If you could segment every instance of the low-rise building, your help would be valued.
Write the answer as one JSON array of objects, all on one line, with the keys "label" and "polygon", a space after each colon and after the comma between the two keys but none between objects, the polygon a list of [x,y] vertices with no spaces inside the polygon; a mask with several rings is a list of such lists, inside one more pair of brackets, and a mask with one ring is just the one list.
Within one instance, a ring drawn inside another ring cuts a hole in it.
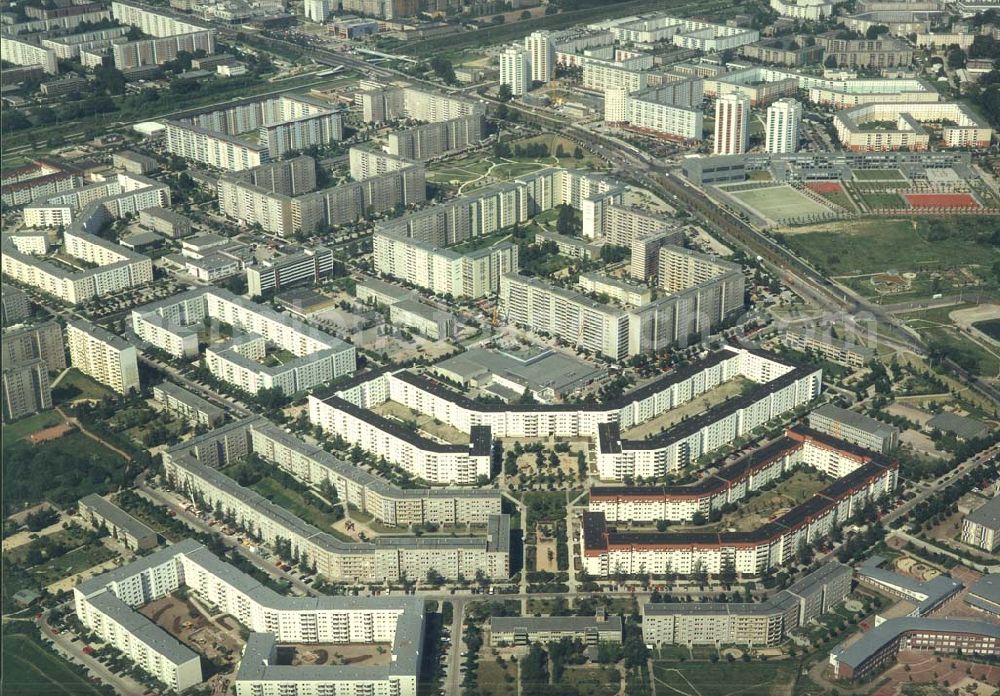
[{"label": "low-rise building", "polygon": [[183,215],[169,209],[160,207],[150,207],[139,212],[139,225],[172,239],[178,239],[192,234],[191,220]]},{"label": "low-rise building", "polygon": [[260,264],[248,266],[246,271],[250,297],[262,296],[267,292],[278,292],[286,288],[305,283],[315,283],[332,271],[334,266],[333,252],[329,248],[319,246],[304,249],[296,253],[276,256]]},{"label": "low-rise building", "polygon": [[886,454],[899,445],[899,428],[869,417],[830,404],[826,404],[812,411],[808,418],[810,427],[838,439]]},{"label": "low-rise building", "polygon": [[454,336],[456,325],[456,321],[454,315],[423,303],[415,299],[404,299],[389,306],[389,321],[396,326],[411,329],[433,340],[446,340]]},{"label": "low-rise building", "polygon": [[155,548],[158,544],[158,537],[155,531],[103,497],[96,494],[91,494],[79,499],[78,506],[80,515],[95,528],[106,527],[111,536],[133,551],[145,550]]},{"label": "low-rise building", "polygon": [[153,386],[153,395],[156,400],[161,403],[170,411],[177,414],[191,422],[209,427],[215,427],[222,424],[225,418],[225,410],[209,402],[205,399],[171,382],[165,381]]},{"label": "low-rise building", "polygon": [[875,356],[875,351],[866,346],[835,338],[828,332],[818,333],[811,331],[786,331],[782,336],[782,342],[791,349],[802,351],[811,351],[832,362],[850,367],[860,368],[868,364]]},{"label": "low-rise building", "polygon": [[965,543],[989,553],[995,553],[1000,546],[1000,496],[997,496],[982,506],[965,516],[961,533],[961,540]]},{"label": "low-rise building", "polygon": [[113,166],[117,169],[121,169],[129,173],[143,175],[153,174],[159,170],[159,163],[155,158],[129,150],[123,150],[113,154],[112,159]]},{"label": "low-rise building", "polygon": [[620,616],[609,616],[602,610],[595,616],[544,616],[492,617],[489,622],[490,631],[489,636],[490,644],[494,646],[544,644],[567,639],[580,642],[585,645],[592,646],[602,643],[622,643],[622,620]]},{"label": "low-rise building", "polygon": [[1000,617],[1000,575],[994,574],[986,574],[971,586],[964,598],[965,603],[972,607],[995,617]]}]

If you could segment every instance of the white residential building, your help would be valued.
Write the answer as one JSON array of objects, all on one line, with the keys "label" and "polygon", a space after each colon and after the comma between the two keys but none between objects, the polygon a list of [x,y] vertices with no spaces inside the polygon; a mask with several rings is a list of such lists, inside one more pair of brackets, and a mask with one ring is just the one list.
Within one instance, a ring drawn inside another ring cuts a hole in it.
[{"label": "white residential building", "polygon": [[546,83],[553,79],[556,60],[555,53],[555,44],[550,33],[546,31],[536,31],[524,38],[524,48],[530,54],[531,76],[532,81]]},{"label": "white residential building", "polygon": [[799,135],[802,111],[802,105],[794,99],[780,99],[772,104],[767,110],[765,148],[767,152],[776,154],[793,153],[798,149]]},{"label": "white residential building", "polygon": [[99,382],[108,385],[118,393],[127,394],[132,390],[139,392],[141,387],[139,379],[137,353],[135,346],[99,327],[83,320],[76,320],[67,324],[67,342],[70,355],[70,364]]},{"label": "white residential building", "polygon": [[512,95],[516,97],[524,94],[531,90],[532,76],[531,54],[525,49],[518,47],[509,47],[500,54],[500,84],[510,86]]},{"label": "white residential building", "polygon": [[716,102],[714,131],[715,135],[714,154],[721,155],[743,154],[747,150],[748,144],[750,109],[750,101],[749,97],[736,94],[727,94],[718,98]]}]

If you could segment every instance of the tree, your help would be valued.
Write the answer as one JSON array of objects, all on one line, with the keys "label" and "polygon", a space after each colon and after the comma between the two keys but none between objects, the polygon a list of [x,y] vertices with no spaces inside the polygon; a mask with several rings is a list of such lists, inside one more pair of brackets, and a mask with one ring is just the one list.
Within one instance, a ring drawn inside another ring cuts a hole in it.
[{"label": "tree", "polygon": [[507,102],[511,100],[513,96],[512,91],[510,85],[506,83],[501,85],[498,91],[498,99],[502,102]]},{"label": "tree", "polygon": [[824,66],[827,68],[832,69],[837,67],[837,63],[836,59],[833,55],[829,55],[824,61]]},{"label": "tree", "polygon": [[561,204],[557,221],[557,230],[559,234],[568,235],[574,235],[577,231],[577,223],[575,213],[572,207],[566,204]]},{"label": "tree", "polygon": [[573,158],[577,160],[583,159],[584,155],[582,150],[578,145],[574,150],[573,154]]},{"label": "tree", "polygon": [[964,68],[966,64],[966,55],[961,49],[956,46],[951,48],[950,48],[947,54],[947,64],[949,68],[955,70]]},{"label": "tree", "polygon": [[873,25],[868,28],[864,37],[868,40],[877,40],[880,36],[889,32],[889,27],[885,25]]},{"label": "tree", "polygon": [[520,19],[523,20],[527,20],[531,18],[531,12],[528,10],[523,10],[520,15]]},{"label": "tree", "polygon": [[431,59],[429,63],[436,76],[447,84],[456,84],[457,80],[452,63],[447,59],[440,56],[436,56]]}]

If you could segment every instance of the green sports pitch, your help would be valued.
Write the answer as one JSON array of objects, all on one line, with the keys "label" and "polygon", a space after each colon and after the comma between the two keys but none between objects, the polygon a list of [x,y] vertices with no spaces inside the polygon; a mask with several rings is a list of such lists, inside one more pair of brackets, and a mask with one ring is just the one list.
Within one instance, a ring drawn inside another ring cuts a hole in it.
[{"label": "green sports pitch", "polygon": [[729,193],[746,207],[766,218],[777,222],[831,214],[832,210],[824,205],[815,201],[792,187],[787,185],[752,189]]}]

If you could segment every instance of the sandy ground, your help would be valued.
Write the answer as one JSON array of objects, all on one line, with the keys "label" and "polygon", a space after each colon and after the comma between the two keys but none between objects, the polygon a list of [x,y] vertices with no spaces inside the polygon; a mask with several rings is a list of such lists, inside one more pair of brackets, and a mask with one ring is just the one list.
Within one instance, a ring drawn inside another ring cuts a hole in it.
[{"label": "sandy ground", "polygon": [[897,401],[889,405],[886,409],[891,415],[900,416],[916,423],[921,426],[925,425],[933,416],[929,413],[913,406],[901,403]]},{"label": "sandy ground", "polygon": [[2,540],[2,548],[3,552],[7,552],[29,543],[33,540],[32,537],[36,536],[45,536],[53,534],[62,530],[62,525],[71,519],[66,513],[60,513],[60,517],[57,522],[37,532],[22,531]]},{"label": "sandy ground", "polygon": [[[541,571],[558,572],[557,555],[557,541],[554,539],[547,539],[538,535],[536,545],[536,570]],[[551,561],[550,559],[549,552],[551,552]]]},{"label": "sandy ground", "polygon": [[443,422],[436,422],[433,417],[411,409],[404,405],[393,401],[387,401],[372,409],[377,413],[385,417],[402,421],[411,420],[416,422],[419,430],[423,432],[428,438],[455,444],[467,444],[469,440],[469,435]]},{"label": "sandy ground", "polygon": [[721,403],[729,398],[740,394],[743,388],[749,381],[742,378],[737,378],[725,382],[699,396],[644,423],[629,429],[621,435],[626,439],[642,439],[649,435],[659,432],[678,423],[686,417],[697,415]]},{"label": "sandy ground", "polygon": [[79,573],[69,576],[46,587],[47,591],[53,594],[62,591],[70,591],[77,585],[77,578],[81,581],[89,579],[118,566],[118,559],[110,559],[105,562],[92,567]]}]

